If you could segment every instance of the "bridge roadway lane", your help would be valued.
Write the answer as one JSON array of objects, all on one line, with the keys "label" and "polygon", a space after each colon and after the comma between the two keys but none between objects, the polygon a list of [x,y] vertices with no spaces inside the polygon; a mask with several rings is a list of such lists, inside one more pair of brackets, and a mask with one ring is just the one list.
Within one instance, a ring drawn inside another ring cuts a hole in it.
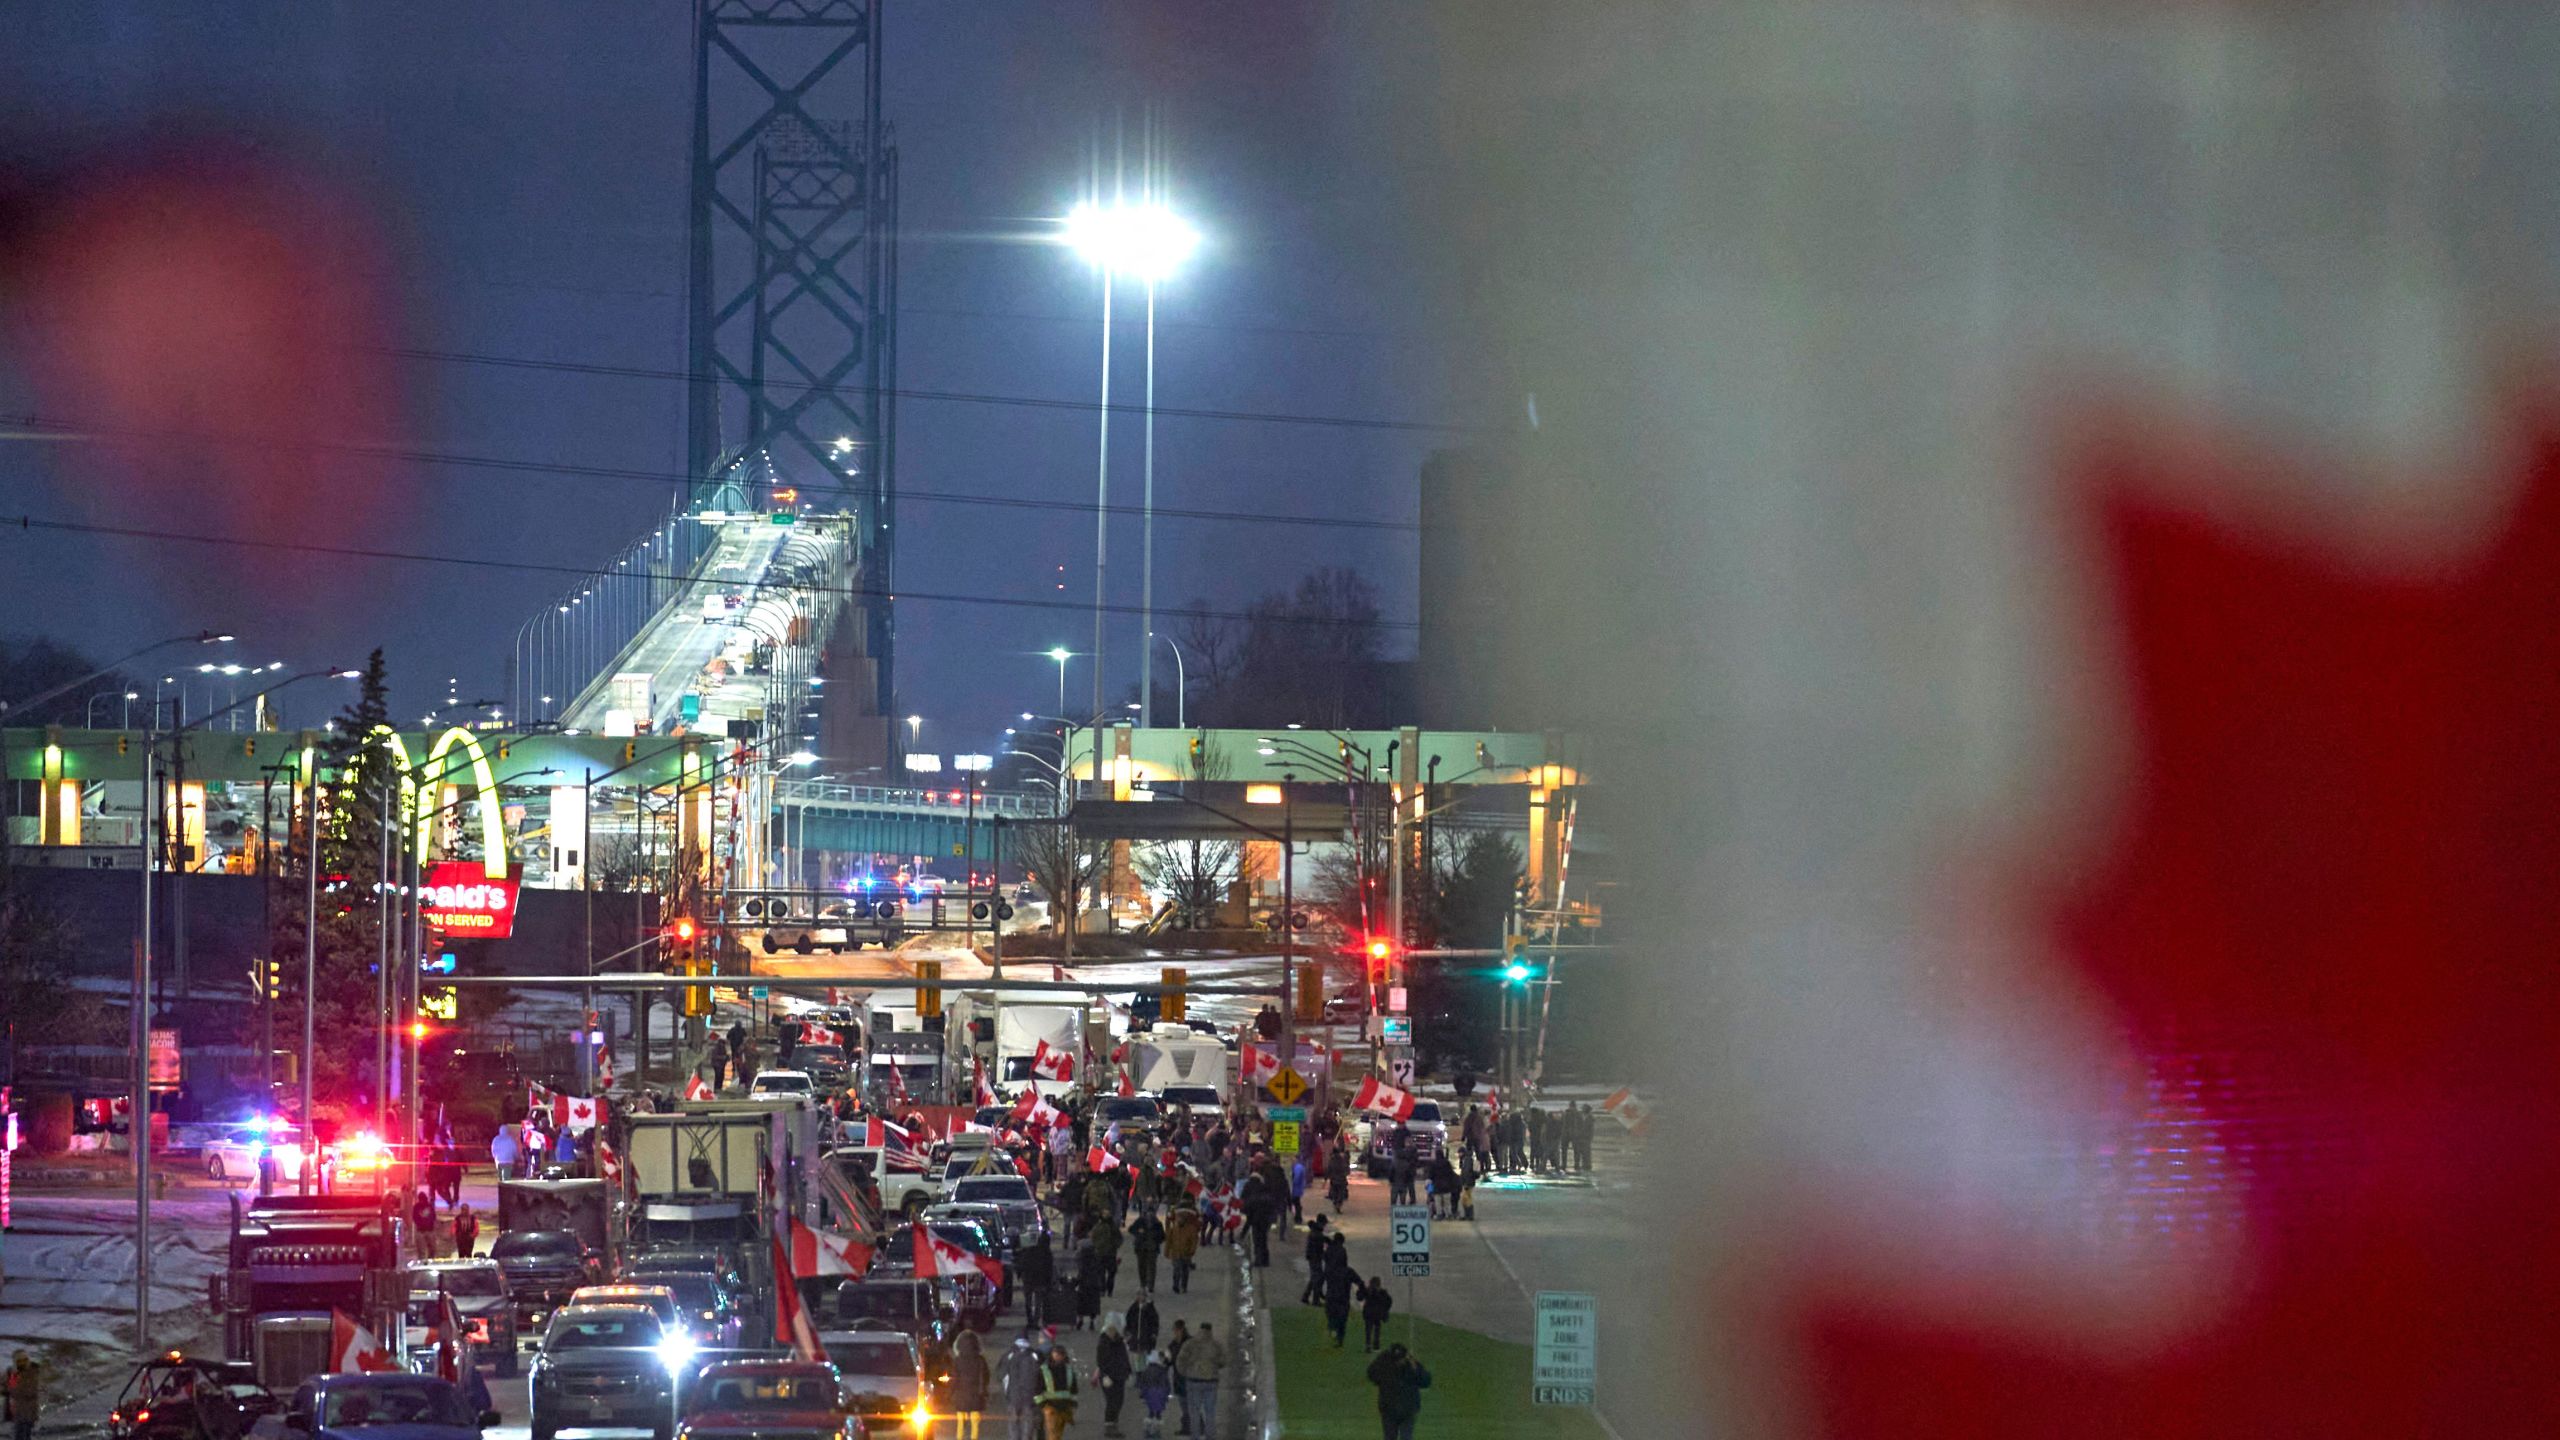
[{"label": "bridge roadway lane", "polygon": [[576,704],[561,718],[567,727],[600,731],[610,702],[610,674],[644,671],[652,676],[652,728],[662,733],[682,694],[735,633],[731,626],[701,620],[703,601],[762,581],[773,558],[797,531],[787,526],[733,524],[716,526],[716,539],[696,578],[688,581],[671,601],[655,615],[620,669],[592,678]]}]

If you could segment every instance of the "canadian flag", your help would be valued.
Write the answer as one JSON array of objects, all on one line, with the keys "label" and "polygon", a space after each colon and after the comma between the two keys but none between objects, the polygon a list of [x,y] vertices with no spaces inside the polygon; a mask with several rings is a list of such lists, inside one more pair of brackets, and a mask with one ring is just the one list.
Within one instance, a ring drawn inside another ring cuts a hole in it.
[{"label": "canadian flag", "polygon": [[1037,1042],[1031,1062],[1031,1069],[1035,1077],[1070,1083],[1075,1077],[1075,1058],[1072,1052],[1050,1046],[1046,1040]]},{"label": "canadian flag", "polygon": [[602,1108],[602,1102],[593,1098],[552,1093],[552,1117],[555,1128],[578,1132],[592,1128],[597,1124]]},{"label": "canadian flag", "polygon": [[603,1090],[610,1090],[615,1086],[613,1054],[609,1042],[597,1046],[595,1063],[598,1087]]},{"label": "canadian flag", "polygon": [[1133,1078],[1127,1069],[1123,1068],[1119,1071],[1118,1094],[1123,1097],[1127,1097],[1136,1095],[1136,1089]]},{"label": "canadian flag", "polygon": [[770,1241],[776,1285],[775,1342],[790,1347],[801,1360],[821,1360],[825,1353],[799,1295],[796,1272],[782,1236],[776,1234]]},{"label": "canadian flag", "polygon": [[982,1108],[992,1106],[998,1103],[994,1090],[985,1073],[984,1063],[973,1059],[973,1086],[976,1105]]},{"label": "canadian flag", "polygon": [[795,1218],[791,1222],[793,1274],[803,1276],[859,1276],[867,1272],[872,1253],[870,1248],[849,1236],[830,1230],[818,1230]]},{"label": "canadian flag", "polygon": [[1416,1100],[1409,1093],[1384,1085],[1374,1076],[1365,1077],[1353,1101],[1353,1109],[1380,1114],[1399,1121],[1411,1118]]},{"label": "canadian flag", "polygon": [[394,1371],[401,1368],[387,1350],[367,1329],[345,1313],[332,1310],[331,1366],[334,1373],[360,1373]]},{"label": "canadian flag", "polygon": [[877,1116],[866,1118],[865,1143],[868,1147],[895,1151],[912,1150],[913,1137],[906,1127]]},{"label": "canadian flag", "polygon": [[1106,1173],[1111,1170],[1119,1168],[1123,1163],[1117,1154],[1105,1146],[1096,1145],[1089,1148],[1086,1159],[1088,1169],[1095,1173]]},{"label": "canadian flag", "polygon": [[624,1166],[606,1137],[600,1132],[596,1140],[596,1154],[601,1178],[610,1185],[619,1187],[624,1179]]},{"label": "canadian flag", "polygon": [[1003,1268],[999,1261],[981,1256],[934,1234],[929,1225],[919,1224],[913,1227],[915,1254],[914,1268],[917,1278],[928,1279],[967,1277],[973,1273],[983,1276],[991,1286],[1002,1286]]},{"label": "canadian flag", "polygon": [[1205,1183],[1198,1175],[1194,1174],[1189,1177],[1185,1186],[1185,1193],[1190,1197],[1196,1200],[1204,1194],[1207,1188]]},{"label": "canadian flag", "polygon": [[1275,1052],[1261,1046],[1248,1044],[1239,1049],[1239,1069],[1241,1078],[1247,1086],[1258,1085],[1277,1075],[1281,1067]]},{"label": "canadian flag", "polygon": [[801,1043],[824,1045],[840,1045],[844,1042],[841,1033],[824,1024],[812,1021],[804,1022]]},{"label": "canadian flag", "polygon": [[715,1090],[698,1074],[689,1077],[684,1093],[684,1098],[688,1101],[707,1101],[715,1098]]},{"label": "canadian flag", "polygon": [[891,1096],[896,1103],[904,1105],[910,1102],[910,1095],[903,1078],[902,1067],[893,1065],[889,1069],[889,1080]]},{"label": "canadian flag", "polygon": [[528,1103],[526,1113],[528,1120],[549,1121],[553,1115],[554,1103],[554,1094],[539,1082],[528,1082]]},{"label": "canadian flag", "polygon": [[1601,1109],[1609,1114],[1631,1133],[1642,1134],[1650,1118],[1650,1107],[1633,1093],[1631,1088],[1622,1087],[1601,1101]]},{"label": "canadian flag", "polygon": [[1012,1120],[1026,1129],[1044,1128],[1057,1125],[1065,1120],[1064,1113],[1035,1091],[1027,1089],[1010,1111]]}]

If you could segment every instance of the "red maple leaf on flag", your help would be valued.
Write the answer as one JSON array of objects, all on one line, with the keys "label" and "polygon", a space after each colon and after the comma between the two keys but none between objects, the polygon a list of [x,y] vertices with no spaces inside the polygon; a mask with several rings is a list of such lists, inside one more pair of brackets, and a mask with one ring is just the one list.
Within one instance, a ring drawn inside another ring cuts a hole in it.
[{"label": "red maple leaf on flag", "polygon": [[2092,451],[2096,525],[2120,637],[2128,776],[2094,862],[2036,901],[2054,956],[2099,1004],[2137,1070],[2127,1141],[2078,1158],[2130,1177],[2092,1222],[2121,1227],[2172,1263],[2218,1250],[2210,1300],[2135,1342],[2046,1325],[1959,1279],[1897,1288],[1854,1261],[1805,1261],[1779,1284],[1816,1432],[1884,1437],[2560,1434],[2560,1243],[2550,1218],[2560,1159],[2560,636],[2560,425],[2533,414],[2520,435],[2521,484],[2472,546],[2396,558],[2272,522],[2240,523],[2163,497],[2260,492],[2280,464],[2117,434]]}]

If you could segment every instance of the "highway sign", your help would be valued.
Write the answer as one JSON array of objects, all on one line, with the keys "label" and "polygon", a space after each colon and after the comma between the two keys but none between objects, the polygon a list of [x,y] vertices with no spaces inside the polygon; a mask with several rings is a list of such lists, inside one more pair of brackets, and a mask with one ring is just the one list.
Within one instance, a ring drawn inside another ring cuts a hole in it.
[{"label": "highway sign", "polygon": [[1428,1206],[1412,1205],[1395,1205],[1390,1209],[1390,1256],[1394,1274],[1400,1277],[1427,1277],[1430,1273],[1431,1245],[1431,1213]]},{"label": "highway sign", "polygon": [[1291,1067],[1284,1066],[1266,1083],[1266,1088],[1273,1097],[1283,1105],[1295,1105],[1309,1090],[1308,1082]]},{"label": "highway sign", "polygon": [[1592,1405],[1596,1397],[1596,1298],[1589,1293],[1540,1291],[1535,1298],[1535,1351],[1533,1365],[1533,1401],[1543,1405]]}]

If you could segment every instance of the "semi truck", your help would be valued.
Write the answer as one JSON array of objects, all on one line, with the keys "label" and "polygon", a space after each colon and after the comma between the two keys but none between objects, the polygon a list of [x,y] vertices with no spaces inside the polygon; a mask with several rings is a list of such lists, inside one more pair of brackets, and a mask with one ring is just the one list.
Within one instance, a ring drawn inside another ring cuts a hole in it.
[{"label": "semi truck", "polygon": [[[957,992],[947,1000],[948,1030],[957,1075],[974,1059],[984,1062],[991,1082],[1001,1098],[1014,1098],[1028,1085],[1053,1098],[1073,1088],[1081,1074],[1085,1046],[1081,1040],[1091,1006],[1059,1003],[1056,993],[1031,991],[1007,993],[990,990]],[[1051,1053],[1072,1057],[1073,1068],[1067,1080],[1033,1072],[1034,1060],[1045,1044]]]},{"label": "semi truck", "polygon": [[1136,1088],[1175,1103],[1188,1103],[1213,1109],[1223,1103],[1229,1079],[1229,1054],[1223,1042],[1214,1034],[1205,1034],[1179,1022],[1159,1022],[1146,1030],[1130,1035],[1127,1040],[1130,1071]]},{"label": "semi truck", "polygon": [[248,1363],[257,1383],[277,1393],[289,1393],[306,1378],[336,1369],[332,1348],[335,1314],[345,1314],[392,1348],[402,1345],[407,1282],[402,1266],[404,1224],[393,1201],[369,1195],[267,1195],[247,1202],[233,1196],[225,1270],[211,1277],[210,1309],[221,1319],[227,1358]]}]

